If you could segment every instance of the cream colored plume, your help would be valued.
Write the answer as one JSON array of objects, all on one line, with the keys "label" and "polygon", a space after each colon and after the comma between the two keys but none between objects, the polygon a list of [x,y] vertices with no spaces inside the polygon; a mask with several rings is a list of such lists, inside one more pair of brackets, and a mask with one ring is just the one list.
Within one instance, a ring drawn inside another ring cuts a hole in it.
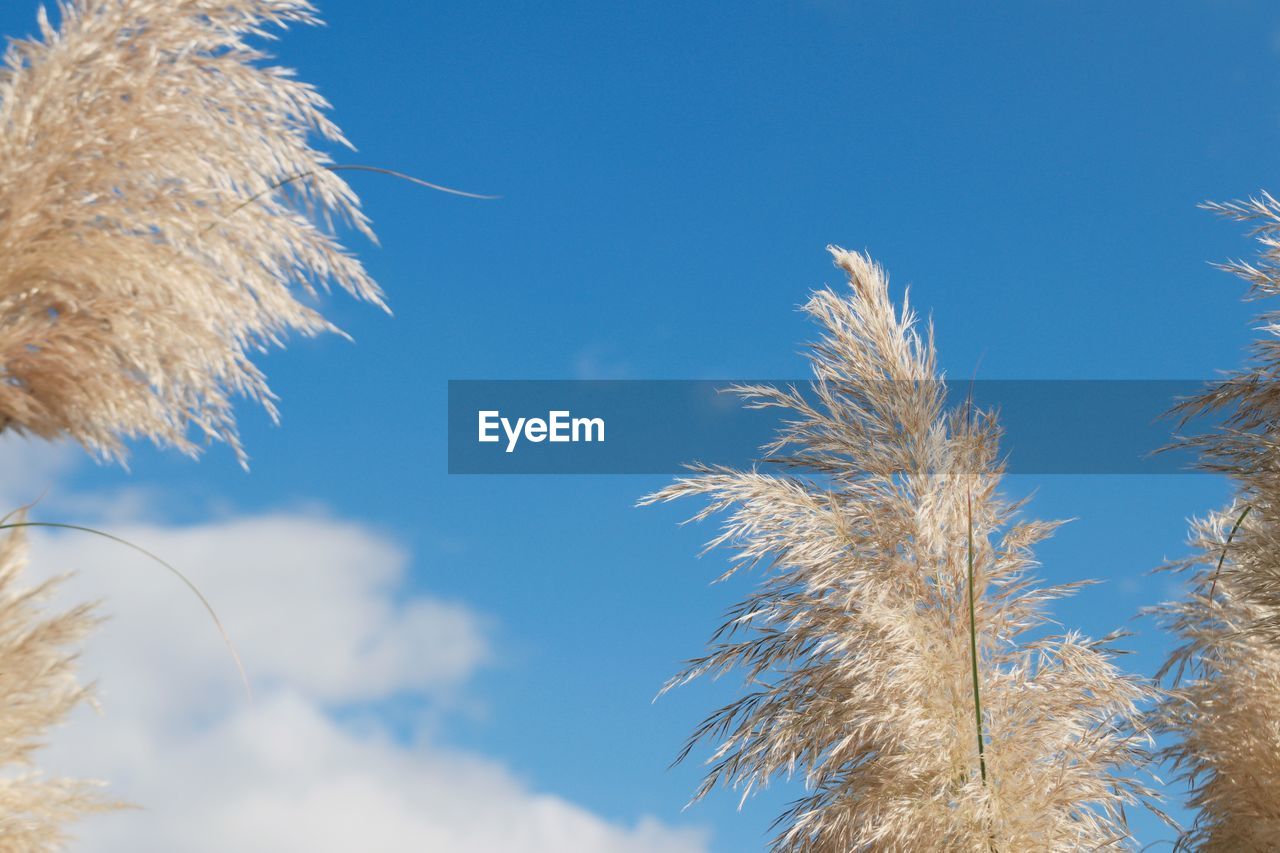
[{"label": "cream colored plume", "polygon": [[27,545],[22,528],[5,531],[0,542],[0,766],[7,772],[0,779],[0,849],[8,851],[41,851],[62,849],[65,824],[85,813],[111,807],[92,784],[67,780],[46,779],[31,766],[32,753],[41,746],[45,733],[88,696],[74,676],[74,649],[94,622],[87,606],[51,616],[41,606],[54,583],[23,589],[20,579],[27,565]]},{"label": "cream colored plume", "polygon": [[1181,838],[1180,849],[1234,853],[1264,853],[1280,846],[1280,648],[1268,634],[1252,628],[1274,621],[1275,615],[1237,590],[1238,572],[1229,553],[1218,572],[1233,527],[1238,537],[1244,528],[1236,524],[1242,509],[1238,506],[1193,525],[1196,556],[1179,567],[1195,569],[1190,592],[1183,600],[1154,609],[1180,643],[1160,675],[1170,677],[1170,692],[1154,712],[1155,727],[1170,738],[1161,755],[1188,784],[1191,793],[1188,805],[1197,811],[1194,823]]},{"label": "cream colored plume", "polygon": [[[1202,415],[1221,416],[1223,423],[1184,442],[1199,451],[1202,468],[1229,477],[1235,492],[1233,506],[1192,526],[1193,557],[1172,566],[1190,573],[1187,595],[1154,611],[1181,642],[1160,674],[1170,679],[1170,695],[1153,714],[1154,725],[1167,736],[1162,756],[1188,782],[1196,820],[1181,838],[1181,849],[1216,851],[1270,851],[1280,847],[1280,528],[1280,454],[1280,312],[1263,313],[1259,325],[1262,336],[1244,367],[1211,384],[1203,393],[1183,403],[1176,411],[1190,419]],[[1249,282],[1249,299],[1280,295],[1280,202],[1266,193],[1250,201],[1206,205],[1210,210],[1252,225],[1261,248],[1257,261],[1221,265]]]},{"label": "cream colored plume", "polygon": [[[1154,610],[1180,641],[1161,674],[1170,678],[1170,696],[1157,708],[1153,723],[1167,736],[1163,757],[1188,782],[1195,821],[1180,840],[1182,848],[1211,851],[1268,851],[1280,846],[1280,649],[1280,454],[1280,312],[1263,313],[1258,327],[1262,333],[1244,367],[1211,384],[1202,394],[1182,404],[1177,411],[1189,418],[1207,414],[1222,417],[1222,425],[1192,437],[1185,443],[1199,451],[1202,468],[1229,477],[1235,492],[1233,506],[1192,526],[1193,557],[1173,566],[1190,572],[1185,598]],[[1252,201],[1206,205],[1224,216],[1251,224],[1261,247],[1256,261],[1222,265],[1249,282],[1249,299],[1280,295],[1280,202],[1265,193]]]},{"label": "cream colored plume", "polygon": [[[332,328],[309,303],[330,282],[381,305],[378,289],[332,234],[335,219],[370,233],[353,194],[309,144],[312,135],[343,142],[314,89],[267,65],[245,39],[286,23],[314,23],[312,6],[302,0],[76,0],[61,6],[56,29],[41,12],[39,39],[10,44],[0,82],[0,428],[50,438],[72,437],[99,455],[122,457],[126,439],[141,437],[194,453],[205,440],[225,439],[241,454],[231,405],[236,394],[258,400],[274,414],[269,389],[249,356],[295,333],[314,334]],[[84,783],[45,779],[28,766],[45,733],[88,695],[74,680],[72,648],[92,623],[88,608],[48,617],[37,604],[48,588],[19,589],[27,549],[20,531],[9,531],[0,549],[0,850],[60,850],[66,824],[87,811],[112,807]]]},{"label": "cream colored plume", "polygon": [[740,389],[751,405],[786,409],[788,425],[773,448],[779,471],[704,469],[645,499],[645,504],[694,495],[710,501],[697,518],[726,514],[724,532],[710,544],[732,548],[737,556],[728,575],[751,566],[761,572],[758,589],[734,607],[708,650],[672,683],[735,669],[744,679],[744,695],[708,718],[690,739],[715,744],[700,797],[722,784],[750,791],[794,774],[805,783],[805,794],[781,818],[776,851],[1069,851],[1124,846],[1128,837],[1123,808],[1149,795],[1132,774],[1144,757],[1138,706],[1153,696],[1147,685],[1118,671],[1105,644],[1075,635],[1043,637],[1045,603],[1070,589],[1037,587],[1032,577],[1033,549],[1056,525],[1018,519],[1021,507],[1001,497],[997,426],[989,413],[948,408],[930,334],[921,337],[909,308],[895,309],[884,272],[864,255],[833,249],[836,264],[849,276],[849,294],[819,291],[806,306],[824,333],[809,355],[817,381],[814,394],[761,386]]},{"label": "cream colored plume", "polygon": [[[1247,524],[1240,524],[1229,545],[1233,558],[1225,563],[1221,574],[1228,577],[1233,594],[1257,606],[1255,623],[1242,626],[1242,630],[1264,632],[1280,644],[1280,469],[1276,464],[1280,442],[1280,313],[1273,310],[1262,313],[1257,327],[1264,335],[1253,344],[1251,356],[1244,367],[1211,384],[1203,393],[1183,403],[1176,411],[1189,418],[1207,414],[1224,417],[1220,427],[1193,437],[1185,443],[1200,451],[1202,468],[1232,478],[1239,504],[1238,512],[1248,511]],[[1248,299],[1262,299],[1280,294],[1280,202],[1266,193],[1250,201],[1206,205],[1207,209],[1250,224],[1261,248],[1253,263],[1239,261],[1220,265],[1249,282]]]},{"label": "cream colored plume", "polygon": [[284,69],[264,65],[263,55],[244,41],[271,26],[316,21],[306,0],[75,0],[63,6],[58,29],[41,14],[39,39],[11,45],[0,89],[0,425],[47,438],[70,436],[99,454],[122,455],[124,439],[141,436],[193,453],[206,439],[226,440],[240,452],[232,409],[234,395],[252,397],[274,414],[269,388],[249,357],[293,332],[311,335],[332,327],[309,303],[317,290],[333,282],[357,296],[380,304],[379,290],[329,230],[331,220],[344,220],[369,233],[353,191],[325,167],[330,160],[308,144],[312,134],[343,143],[317,92]]}]

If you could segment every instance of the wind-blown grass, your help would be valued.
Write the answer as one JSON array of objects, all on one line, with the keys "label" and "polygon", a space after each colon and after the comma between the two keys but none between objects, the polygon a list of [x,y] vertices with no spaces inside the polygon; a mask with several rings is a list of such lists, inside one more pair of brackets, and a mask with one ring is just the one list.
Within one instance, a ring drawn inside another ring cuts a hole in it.
[{"label": "wind-blown grass", "polygon": [[145,437],[195,453],[203,440],[222,439],[240,451],[231,403],[236,394],[255,399],[274,415],[271,392],[249,355],[282,342],[289,332],[312,335],[334,328],[300,297],[334,283],[361,298],[381,305],[380,292],[357,259],[342,248],[330,227],[341,220],[372,236],[354,193],[309,142],[313,135],[346,144],[317,92],[285,69],[264,65],[264,55],[245,41],[272,26],[315,22],[314,9],[306,0],[76,0],[63,6],[57,30],[41,13],[39,38],[10,46],[0,85],[0,424],[47,438],[70,436],[97,453],[120,456],[127,438]]},{"label": "wind-blown grass", "polygon": [[51,615],[42,606],[58,580],[24,588],[21,579],[27,564],[28,546],[24,528],[12,528],[0,534],[0,765],[7,771],[0,778],[0,847],[8,851],[48,851],[60,849],[66,840],[65,825],[85,813],[114,807],[94,784],[64,779],[47,779],[32,767],[32,755],[42,744],[43,733],[88,697],[88,690],[76,681],[74,649],[97,621],[88,605]]},{"label": "wind-blown grass", "polygon": [[[1254,342],[1247,364],[1206,388],[1204,392],[1184,402],[1175,410],[1187,419],[1206,414],[1223,415],[1222,427],[1184,442],[1199,451],[1202,469],[1229,477],[1235,486],[1240,509],[1249,513],[1248,523],[1241,526],[1230,542],[1230,557],[1221,569],[1222,580],[1230,583],[1234,595],[1258,606],[1251,611],[1257,620],[1241,629],[1266,633],[1280,644],[1280,493],[1280,470],[1277,466],[1277,432],[1280,427],[1280,311],[1264,311],[1256,326],[1264,335]],[[1230,218],[1250,224],[1261,249],[1255,262],[1234,261],[1220,266],[1248,282],[1247,299],[1258,300],[1280,295],[1280,202],[1266,193],[1247,201],[1205,205],[1208,209]]]},{"label": "wind-blown grass", "polygon": [[833,248],[836,265],[849,277],[849,294],[819,290],[805,306],[824,334],[808,353],[816,381],[816,404],[794,390],[757,386],[740,388],[749,405],[784,408],[791,418],[771,450],[782,471],[704,468],[643,500],[644,505],[688,496],[708,499],[696,519],[725,514],[724,530],[707,547],[727,546],[737,554],[725,578],[750,567],[762,571],[758,589],[732,609],[707,651],[667,686],[734,670],[741,672],[746,693],[702,722],[680,757],[704,740],[715,743],[699,798],[722,784],[750,792],[780,777],[802,776],[807,793],[780,816],[776,851],[929,850],[1066,851],[1123,845],[1128,835],[1123,808],[1152,793],[1137,781],[1134,768],[1145,760],[1139,705],[1154,697],[1147,684],[1118,670],[1106,643],[1075,635],[1027,638],[1028,632],[1043,633],[1046,603],[1080,584],[1043,588],[1034,583],[1032,550],[1057,524],[1020,519],[1022,504],[1000,496],[999,429],[991,412],[947,408],[930,330],[922,335],[909,308],[895,309],[884,272],[866,256]]},{"label": "wind-blown grass", "polygon": [[[1186,595],[1152,610],[1179,641],[1159,675],[1169,680],[1169,694],[1153,713],[1153,725],[1168,737],[1161,755],[1186,781],[1196,821],[1180,838],[1181,849],[1251,853],[1274,850],[1280,843],[1280,468],[1277,464],[1277,435],[1280,428],[1280,313],[1272,310],[1262,314],[1258,326],[1263,333],[1245,364],[1174,410],[1188,419],[1205,414],[1222,415],[1222,426],[1183,442],[1199,451],[1201,469],[1228,477],[1234,488],[1234,506],[1192,524],[1193,556],[1170,566],[1188,574]],[[1209,210],[1251,225],[1261,248],[1256,262],[1235,261],[1220,266],[1248,281],[1248,299],[1262,299],[1280,294],[1280,202],[1266,193],[1249,201],[1205,205]]]},{"label": "wind-blown grass", "polygon": [[1189,787],[1188,804],[1197,815],[1179,841],[1179,849],[1238,853],[1261,853],[1275,849],[1280,835],[1280,648],[1269,634],[1254,629],[1276,616],[1234,586],[1239,575],[1232,566],[1229,529],[1238,535],[1248,530],[1238,506],[1193,524],[1194,556],[1169,567],[1191,572],[1188,594],[1183,599],[1152,609],[1163,625],[1180,641],[1158,676],[1169,680],[1169,691],[1153,713],[1153,727],[1170,738],[1160,755]]},{"label": "wind-blown grass", "polygon": [[[309,335],[335,329],[309,302],[331,284],[381,306],[379,289],[334,234],[339,222],[373,237],[355,195],[338,174],[339,167],[310,144],[314,136],[345,145],[316,90],[274,66],[246,40],[286,25],[317,22],[307,0],[71,0],[60,5],[57,27],[40,11],[38,38],[10,43],[0,75],[0,428],[50,439],[73,438],[97,455],[122,459],[127,439],[143,438],[195,454],[206,441],[224,440],[245,460],[236,432],[232,400],[239,394],[260,402],[274,417],[273,396],[250,355],[282,343],[291,332]],[[74,646],[95,621],[88,606],[49,617],[37,605],[50,585],[22,591],[18,577],[26,561],[25,528],[36,523],[5,519],[0,536],[0,800],[0,848],[36,851],[60,849],[69,822],[87,811],[110,807],[87,783],[44,779],[23,769],[47,731],[90,694],[74,679]]]}]

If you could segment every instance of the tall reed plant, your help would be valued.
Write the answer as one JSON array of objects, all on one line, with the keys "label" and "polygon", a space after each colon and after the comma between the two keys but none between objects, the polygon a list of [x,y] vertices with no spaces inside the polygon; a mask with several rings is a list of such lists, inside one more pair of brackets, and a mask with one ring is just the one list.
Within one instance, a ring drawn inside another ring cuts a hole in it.
[{"label": "tall reed plant", "polygon": [[1107,643],[1071,633],[1047,637],[1045,606],[1080,585],[1045,587],[1035,582],[1033,550],[1058,524],[1022,519],[1023,503],[1003,497],[996,417],[969,404],[949,408],[930,329],[921,329],[908,305],[894,306],[885,272],[865,255],[832,248],[833,260],[848,278],[848,291],[818,290],[805,307],[823,335],[809,350],[815,400],[794,389],[755,385],[738,389],[750,406],[783,408],[788,418],[765,469],[701,468],[641,502],[647,504],[689,497],[707,501],[695,518],[724,517],[723,531],[709,544],[734,552],[726,578],[750,568],[759,571],[758,587],[730,611],[709,647],[667,686],[736,670],[744,682],[741,696],[700,724],[681,758],[703,740],[713,744],[699,798],[723,784],[749,793],[781,777],[800,776],[806,792],[780,817],[775,851],[924,850],[1073,851],[1122,844],[1128,835],[1124,808],[1151,795],[1135,769],[1146,759],[1141,706],[1155,696],[1146,682],[1120,672]]}]

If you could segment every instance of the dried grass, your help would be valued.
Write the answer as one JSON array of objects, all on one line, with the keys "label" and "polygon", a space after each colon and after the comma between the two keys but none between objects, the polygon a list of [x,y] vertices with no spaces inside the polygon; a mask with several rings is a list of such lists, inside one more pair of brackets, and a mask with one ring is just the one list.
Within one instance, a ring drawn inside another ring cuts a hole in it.
[{"label": "dried grass", "polygon": [[[1196,811],[1195,823],[1180,838],[1179,849],[1248,853],[1275,850],[1280,840],[1280,645],[1253,627],[1276,616],[1237,590],[1235,571],[1229,555],[1219,575],[1219,560],[1229,551],[1229,534],[1243,514],[1238,506],[1193,524],[1194,557],[1170,567],[1192,573],[1189,594],[1183,599],[1154,609],[1162,624],[1181,641],[1159,675],[1170,680],[1169,692],[1153,713],[1154,729],[1170,738],[1160,755],[1190,788],[1188,805]],[[1236,529],[1237,537],[1247,529],[1247,520]]]},{"label": "dried grass", "polygon": [[[1128,836],[1123,807],[1150,795],[1131,771],[1145,759],[1139,706],[1154,695],[1146,684],[1117,670],[1106,642],[1074,635],[1028,638],[1046,625],[1045,604],[1079,585],[1040,588],[1031,577],[1033,548],[1057,525],[1018,519],[1023,505],[1000,497],[999,428],[990,412],[946,408],[930,331],[921,336],[910,308],[895,309],[883,271],[865,256],[833,248],[834,261],[848,276],[851,294],[817,291],[805,308],[823,329],[823,339],[810,350],[818,404],[793,389],[742,388],[751,405],[785,408],[793,418],[773,448],[786,473],[704,468],[642,501],[646,504],[689,496],[709,499],[697,519],[725,513],[724,530],[708,547],[725,546],[737,552],[727,577],[750,566],[764,571],[758,590],[730,611],[706,653],[667,687],[701,676],[740,671],[747,691],[698,727],[681,758],[700,741],[716,742],[699,798],[722,784],[750,792],[781,776],[802,775],[808,793],[780,817],[776,851],[924,850],[1025,851],[1076,850],[1122,845]],[[980,698],[981,753],[975,729],[975,708]]]},{"label": "dried grass", "polygon": [[[1175,409],[1188,420],[1201,415],[1221,415],[1222,427],[1184,441],[1199,452],[1201,468],[1229,477],[1236,491],[1234,506],[1192,524],[1193,557],[1171,566],[1188,574],[1187,596],[1152,610],[1180,642],[1160,674],[1170,680],[1170,694],[1153,713],[1153,725],[1169,738],[1162,755],[1190,787],[1189,805],[1197,811],[1194,823],[1181,837],[1180,848],[1213,851],[1268,851],[1280,848],[1280,525],[1280,467],[1276,466],[1280,395],[1280,312],[1263,313],[1258,326],[1262,333],[1244,367],[1226,376]],[[1205,205],[1212,211],[1251,225],[1261,248],[1256,262],[1235,261],[1221,266],[1249,282],[1248,299],[1259,299],[1280,294],[1280,202],[1265,193],[1250,201]]]},{"label": "dried grass", "polygon": [[[309,142],[312,134],[344,144],[316,91],[284,69],[263,65],[264,54],[245,43],[271,26],[315,22],[313,7],[304,0],[77,0],[62,6],[58,29],[41,13],[39,39],[12,43],[0,81],[0,419],[7,428],[48,438],[71,436],[96,453],[121,456],[125,438],[144,437],[194,453],[204,440],[225,439],[241,454],[231,403],[237,393],[256,400],[274,415],[271,392],[249,354],[280,343],[291,332],[309,335],[334,329],[306,300],[331,281],[361,298],[381,304],[380,291],[332,233],[332,222],[342,220],[369,234],[354,194]],[[245,200],[302,173],[311,176],[241,207]]]},{"label": "dried grass", "polygon": [[[334,329],[308,302],[331,283],[379,305],[380,291],[334,236],[334,223],[345,222],[372,237],[355,195],[309,142],[313,134],[344,144],[319,95],[284,69],[269,67],[245,39],[291,23],[315,23],[313,7],[304,0],[74,0],[61,6],[57,29],[41,11],[38,39],[11,43],[0,78],[0,428],[52,439],[70,437],[98,455],[123,458],[125,440],[141,436],[194,454],[205,440],[225,440],[244,461],[232,409],[232,397],[245,394],[275,414],[270,390],[249,355],[281,343],[289,333],[313,334]],[[75,680],[72,650],[94,622],[88,606],[50,617],[38,605],[53,584],[23,591],[18,582],[26,560],[25,533],[13,522],[0,543],[0,846],[15,851],[60,850],[67,838],[64,826],[87,812],[115,807],[87,783],[45,779],[29,766],[45,732],[89,695]]]},{"label": "dried grass", "polygon": [[56,584],[54,580],[32,588],[23,588],[21,578],[27,564],[28,547],[24,529],[9,529],[0,537],[0,698],[0,766],[6,771],[0,777],[0,848],[9,851],[41,851],[61,849],[67,839],[65,825],[88,812],[116,807],[102,797],[97,784],[61,779],[46,779],[32,767],[32,757],[49,728],[63,720],[74,707],[87,700],[90,691],[76,682],[74,650],[96,621],[87,605],[50,616],[41,604]]},{"label": "dried grass", "polygon": [[[1244,629],[1264,632],[1280,643],[1280,477],[1280,468],[1275,463],[1280,430],[1280,314],[1272,309],[1259,316],[1258,328],[1264,335],[1252,345],[1250,358],[1244,366],[1210,385],[1202,394],[1184,402],[1174,411],[1188,419],[1204,415],[1222,415],[1222,428],[1189,438],[1184,444],[1199,450],[1202,469],[1228,476],[1235,484],[1241,506],[1251,508],[1248,522],[1230,542],[1231,557],[1223,567],[1235,594],[1256,605],[1257,621]],[[1208,209],[1233,219],[1250,223],[1261,248],[1256,262],[1234,261],[1220,266],[1249,282],[1248,299],[1255,300],[1280,294],[1280,202],[1266,193],[1250,201],[1205,205]]]}]

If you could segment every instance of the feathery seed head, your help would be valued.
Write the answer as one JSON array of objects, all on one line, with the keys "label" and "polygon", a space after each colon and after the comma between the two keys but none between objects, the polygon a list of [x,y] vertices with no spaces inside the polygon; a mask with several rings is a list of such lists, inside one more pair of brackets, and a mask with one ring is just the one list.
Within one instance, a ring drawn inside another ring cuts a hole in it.
[{"label": "feathery seed head", "polygon": [[33,754],[41,745],[47,731],[87,698],[88,692],[74,678],[75,647],[95,622],[88,606],[49,616],[40,604],[53,588],[53,581],[30,589],[21,587],[21,576],[26,567],[28,548],[23,528],[5,530],[0,541],[0,695],[4,698],[0,720],[0,792],[0,846],[7,850],[38,851],[61,850],[66,842],[65,824],[86,813],[115,807],[101,798],[93,783],[45,778],[31,767]]},{"label": "feathery seed head", "polygon": [[1233,548],[1249,522],[1237,524],[1241,514],[1239,505],[1193,524],[1194,557],[1166,568],[1191,571],[1190,591],[1183,599],[1152,609],[1162,623],[1180,642],[1159,674],[1170,681],[1168,693],[1152,713],[1154,730],[1173,737],[1159,755],[1189,784],[1189,805],[1197,811],[1196,821],[1180,838],[1180,849],[1249,853],[1273,850],[1280,835],[1280,649],[1268,632],[1256,630],[1259,624],[1272,624],[1277,616],[1237,587],[1240,578],[1250,576],[1253,570],[1236,564],[1252,557]]},{"label": "feathery seed head", "polygon": [[1105,645],[1072,634],[1027,640],[1022,636],[1045,625],[1044,605],[1071,587],[1043,588],[1034,584],[1032,548],[1057,525],[1016,519],[1020,506],[999,496],[998,427],[990,413],[963,408],[948,412],[930,333],[922,336],[909,308],[895,309],[884,272],[867,256],[832,248],[835,263],[848,275],[851,293],[816,292],[806,307],[823,331],[810,353],[817,403],[792,389],[741,387],[749,405],[785,407],[794,415],[770,449],[783,474],[704,467],[641,502],[652,503],[697,495],[709,501],[697,517],[725,514],[724,531],[711,543],[737,552],[728,574],[755,565],[764,571],[758,590],[731,610],[708,650],[667,686],[736,668],[750,691],[698,727],[682,755],[702,740],[717,742],[699,798],[720,784],[755,790],[779,776],[802,775],[808,793],[779,818],[778,851],[840,851],[870,849],[1010,851],[1094,849],[1125,840],[1123,806],[1150,794],[1127,772],[1143,757],[1138,705],[1153,697],[1149,687],[1117,670]]},{"label": "feathery seed head", "polygon": [[[378,288],[329,230],[335,217],[370,233],[352,189],[326,168],[330,159],[309,145],[311,134],[345,145],[318,92],[283,69],[263,65],[264,54],[246,44],[247,37],[268,35],[266,27],[317,21],[306,0],[73,0],[61,4],[58,29],[41,12],[39,38],[11,43],[0,78],[0,424],[47,438],[70,436],[98,454],[121,457],[126,438],[143,437],[195,453],[201,438],[227,440],[244,459],[236,436],[231,397],[244,394],[274,412],[271,392],[249,355],[280,343],[288,333],[316,334],[333,328],[305,299],[333,282],[360,298],[381,304]],[[302,174],[308,179],[244,202]]]}]

